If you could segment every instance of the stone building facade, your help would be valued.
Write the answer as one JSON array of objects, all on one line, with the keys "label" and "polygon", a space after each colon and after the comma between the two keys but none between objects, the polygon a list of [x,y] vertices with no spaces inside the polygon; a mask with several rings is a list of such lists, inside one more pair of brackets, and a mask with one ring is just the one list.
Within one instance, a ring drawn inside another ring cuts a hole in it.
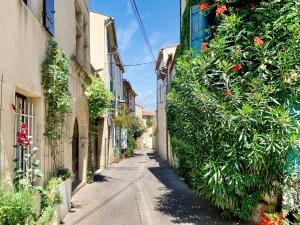
[{"label": "stone building facade", "polygon": [[172,150],[170,142],[170,139],[167,127],[167,117],[166,110],[167,100],[167,96],[171,86],[171,82],[174,76],[174,59],[175,55],[178,45],[173,45],[168,47],[162,48],[159,52],[157,61],[156,65],[157,81],[157,103],[155,127],[156,130],[155,133],[156,149],[160,155],[163,159],[171,164],[173,163],[173,157]]},{"label": "stone building facade", "polygon": [[58,147],[58,167],[67,168],[73,171],[75,175],[75,181],[73,185],[73,191],[80,188],[86,181],[87,168],[89,117],[88,106],[83,87],[89,79],[90,67],[89,25],[88,0],[67,0],[39,1],[29,0],[25,1],[15,0],[2,0],[0,7],[0,36],[1,44],[0,61],[0,74],[3,75],[1,90],[2,95],[1,104],[0,128],[1,136],[1,173],[5,181],[10,183],[12,176],[12,172],[15,167],[14,159],[24,157],[13,148],[16,143],[16,124],[17,116],[11,105],[22,106],[22,119],[29,127],[31,139],[31,148],[38,147],[37,157],[40,161],[40,168],[45,176],[39,182],[46,182],[51,176],[55,175],[53,157],[51,153],[48,141],[44,135],[46,110],[45,105],[44,91],[41,84],[41,65],[45,58],[49,41],[54,40],[69,61],[69,91],[71,102],[70,110],[67,114],[61,140]]},{"label": "stone building facade", "polygon": [[120,135],[121,132],[119,128],[115,126],[113,118],[117,112],[118,105],[124,101],[123,80],[123,75],[125,72],[118,49],[117,38],[115,28],[115,23],[112,17],[98,13],[90,12],[90,26],[91,34],[90,38],[91,48],[91,63],[94,73],[94,75],[101,78],[112,95],[113,96],[112,109],[105,114],[99,120],[98,134],[94,143],[94,158],[96,162],[95,167],[100,169],[105,168],[113,162],[118,159],[121,146]]}]

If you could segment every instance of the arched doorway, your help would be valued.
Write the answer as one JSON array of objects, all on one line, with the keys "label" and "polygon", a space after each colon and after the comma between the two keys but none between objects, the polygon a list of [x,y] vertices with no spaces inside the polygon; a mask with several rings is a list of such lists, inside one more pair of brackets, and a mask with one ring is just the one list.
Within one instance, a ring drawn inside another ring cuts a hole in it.
[{"label": "arched doorway", "polygon": [[78,123],[77,119],[76,119],[74,124],[72,142],[72,170],[74,174],[74,181],[72,185],[73,191],[80,182],[79,181],[79,132]]}]

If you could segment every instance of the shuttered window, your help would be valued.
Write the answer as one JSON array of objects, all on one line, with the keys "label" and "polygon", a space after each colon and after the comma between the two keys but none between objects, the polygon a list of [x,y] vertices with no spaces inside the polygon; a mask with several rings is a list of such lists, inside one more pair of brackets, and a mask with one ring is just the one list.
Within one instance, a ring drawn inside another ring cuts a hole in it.
[{"label": "shuttered window", "polygon": [[44,0],[44,25],[48,32],[49,32],[51,36],[54,36],[55,32],[54,25],[55,25],[54,20],[54,12],[55,14],[54,5],[54,0]]},{"label": "shuttered window", "polygon": [[190,7],[190,48],[201,51],[201,47],[203,42],[208,35],[207,31],[206,31],[208,24],[206,14],[205,12],[200,12],[198,5],[197,5]]}]

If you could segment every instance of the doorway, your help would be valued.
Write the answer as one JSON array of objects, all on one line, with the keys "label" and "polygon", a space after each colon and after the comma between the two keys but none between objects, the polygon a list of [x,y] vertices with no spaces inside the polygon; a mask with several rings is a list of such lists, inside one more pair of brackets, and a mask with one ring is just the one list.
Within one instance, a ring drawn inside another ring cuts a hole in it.
[{"label": "doorway", "polygon": [[74,174],[74,180],[72,186],[72,190],[74,190],[78,185],[80,183],[79,178],[79,133],[78,122],[76,118],[74,125],[72,143],[72,170]]}]

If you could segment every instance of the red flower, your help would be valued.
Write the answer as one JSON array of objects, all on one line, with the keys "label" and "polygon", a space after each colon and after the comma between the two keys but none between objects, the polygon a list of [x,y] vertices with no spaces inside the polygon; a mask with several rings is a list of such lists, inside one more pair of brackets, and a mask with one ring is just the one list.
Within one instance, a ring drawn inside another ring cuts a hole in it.
[{"label": "red flower", "polygon": [[261,215],[266,221],[264,222],[270,222],[270,220],[266,214],[262,212],[261,211]]},{"label": "red flower", "polygon": [[254,39],[255,44],[260,46],[264,45],[264,41],[261,39],[259,38],[261,37],[256,36]]},{"label": "red flower", "polygon": [[232,90],[226,90],[224,94],[225,97],[231,97],[233,95],[231,91]]},{"label": "red flower", "polygon": [[280,212],[279,216],[281,220],[285,220],[285,218],[283,212]]},{"label": "red flower", "polygon": [[208,50],[208,43],[204,42],[202,44],[202,50],[205,52],[209,51]]},{"label": "red flower", "polygon": [[251,11],[255,11],[256,9],[256,5],[255,4],[251,4],[250,7]]},{"label": "red flower", "polygon": [[28,128],[26,124],[24,123],[22,123],[21,126],[21,131],[26,134],[28,134]]},{"label": "red flower", "polygon": [[241,68],[242,70],[242,65],[240,64],[236,65],[232,68],[233,73],[234,72],[236,72],[240,70]]},{"label": "red flower", "polygon": [[20,127],[21,131],[18,131],[17,134],[17,142],[21,145],[27,147],[29,146],[31,142],[29,138],[28,137],[28,128],[26,124],[27,123],[22,123]]},{"label": "red flower", "polygon": [[199,10],[206,11],[208,9],[209,5],[207,3],[203,2],[204,3],[200,3],[199,6]]},{"label": "red flower", "polygon": [[222,6],[218,5],[216,11],[216,15],[218,15],[222,14],[227,11],[227,9],[226,5],[220,5]]}]

